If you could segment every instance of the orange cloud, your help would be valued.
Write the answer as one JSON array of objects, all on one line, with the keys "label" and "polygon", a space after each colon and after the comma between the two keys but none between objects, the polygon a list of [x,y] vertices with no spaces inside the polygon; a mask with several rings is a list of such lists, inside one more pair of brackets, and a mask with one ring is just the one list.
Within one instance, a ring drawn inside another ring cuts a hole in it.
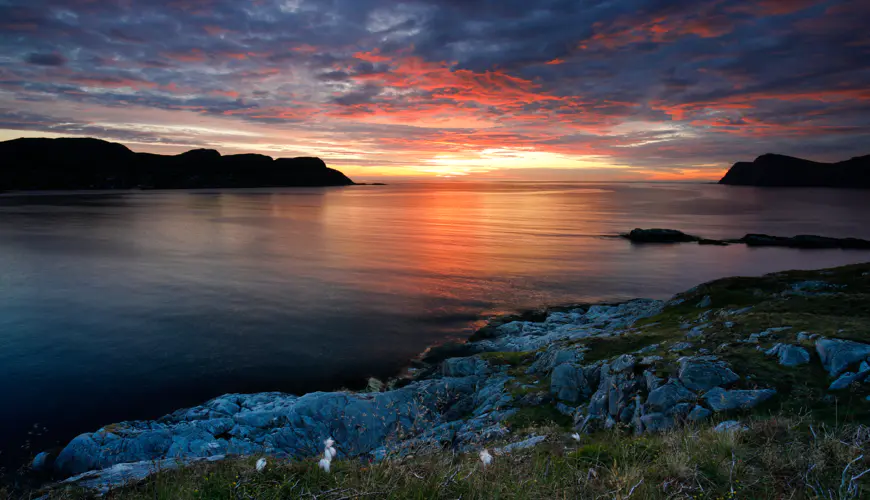
[{"label": "orange cloud", "polygon": [[390,61],[390,57],[381,54],[379,50],[376,49],[371,51],[365,52],[358,52],[354,54],[354,58],[361,60],[374,63],[381,62],[385,62]]}]

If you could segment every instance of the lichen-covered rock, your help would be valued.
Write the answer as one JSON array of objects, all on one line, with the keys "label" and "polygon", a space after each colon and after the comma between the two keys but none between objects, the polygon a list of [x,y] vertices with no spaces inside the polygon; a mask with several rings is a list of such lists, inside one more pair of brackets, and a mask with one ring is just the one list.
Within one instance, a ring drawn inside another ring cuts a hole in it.
[{"label": "lichen-covered rock", "polygon": [[656,413],[650,413],[645,415],[640,419],[642,423],[644,430],[650,432],[660,432],[674,427],[675,423],[673,416],[658,412]]},{"label": "lichen-covered rock", "polygon": [[647,365],[647,366],[655,364],[655,363],[663,360],[663,356],[653,355],[651,356],[646,356],[641,359],[639,363],[639,364],[643,365]]},{"label": "lichen-covered rock", "polygon": [[772,389],[750,390],[725,390],[719,387],[717,387],[705,393],[704,397],[708,405],[713,411],[718,412],[739,409],[749,409],[769,399],[775,395],[776,391]]},{"label": "lichen-covered rock", "polygon": [[539,354],[527,371],[528,374],[547,374],[557,366],[563,363],[578,363],[582,361],[583,357],[583,351],[577,348],[571,348],[555,345],[547,348],[544,352]]},{"label": "lichen-covered rock", "polygon": [[679,379],[685,387],[693,391],[702,392],[718,386],[729,384],[739,380],[739,376],[730,369],[725,363],[704,357],[680,358]]},{"label": "lichen-covered rock", "polygon": [[583,367],[578,366],[571,363],[562,363],[554,368],[551,377],[550,391],[557,399],[574,403],[578,402],[582,399],[586,398],[591,394],[592,390],[585,376]]},{"label": "lichen-covered rock", "polygon": [[835,377],[842,373],[851,365],[870,357],[870,345],[847,340],[825,338],[816,341],[816,349],[823,365],[828,372],[830,376]]},{"label": "lichen-covered rock", "polygon": [[645,299],[638,299],[615,305],[593,305],[585,313],[573,315],[568,318],[560,316],[559,321],[549,322],[533,322],[515,321],[501,325],[495,329],[495,337],[485,339],[475,343],[475,348],[481,351],[502,352],[519,352],[536,350],[561,341],[614,336],[622,333],[624,329],[640,319],[652,316],[661,312],[665,302]]},{"label": "lichen-covered rock", "polygon": [[810,359],[810,355],[808,351],[801,347],[788,344],[776,343],[771,349],[767,350],[765,354],[768,356],[777,356],[780,365],[791,367],[797,366],[809,363]]},{"label": "lichen-covered rock", "polygon": [[665,382],[661,377],[656,376],[654,372],[650,370],[647,370],[643,372],[644,381],[648,392],[650,392],[656,389],[661,386]]},{"label": "lichen-covered rock", "polygon": [[694,422],[699,422],[707,419],[712,413],[710,410],[699,405],[696,405],[689,413],[687,416],[687,420]]},{"label": "lichen-covered rock", "polygon": [[[54,468],[60,473],[77,474],[118,464],[178,458],[208,457],[217,455],[266,453],[274,455],[300,457],[317,455],[321,450],[323,440],[330,436],[339,441],[341,453],[352,456],[370,453],[398,432],[406,434],[442,423],[442,410],[469,398],[492,409],[505,398],[503,376],[490,385],[482,384],[480,377],[458,377],[449,377],[420,381],[399,389],[377,393],[317,392],[298,397],[280,393],[265,393],[246,395],[226,395],[194,408],[179,411],[155,421],[127,422],[92,433],[83,434],[72,440],[55,459]],[[223,412],[239,407],[237,412],[229,414]]]},{"label": "lichen-covered rock", "polygon": [[616,373],[627,371],[631,370],[634,366],[637,360],[632,355],[628,354],[624,354],[619,356],[610,363],[610,368],[611,372]]},{"label": "lichen-covered rock", "polygon": [[829,386],[829,391],[840,390],[844,389],[857,382],[862,382],[870,376],[870,364],[869,366],[866,361],[862,362],[858,372],[845,372]]},{"label": "lichen-covered rock", "polygon": [[671,380],[665,384],[650,392],[647,398],[646,404],[652,409],[658,411],[664,411],[681,402],[692,401],[698,397],[677,380]]},{"label": "lichen-covered rock", "polygon": [[486,376],[490,371],[489,363],[477,357],[460,357],[458,358],[450,358],[443,361],[441,365],[441,372],[444,377],[464,377],[473,375]]}]

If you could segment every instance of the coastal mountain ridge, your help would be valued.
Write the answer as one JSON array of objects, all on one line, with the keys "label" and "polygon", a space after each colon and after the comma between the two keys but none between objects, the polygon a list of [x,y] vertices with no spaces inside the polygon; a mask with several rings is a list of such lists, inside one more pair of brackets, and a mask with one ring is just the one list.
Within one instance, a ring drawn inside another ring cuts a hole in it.
[{"label": "coastal mountain ridge", "polygon": [[834,163],[824,163],[778,154],[763,154],[751,162],[739,162],[734,164],[718,184],[770,187],[831,187],[854,188],[870,188],[870,155],[860,156]]},{"label": "coastal mountain ridge", "polygon": [[224,155],[213,149],[195,149],[176,155],[166,155],[134,152],[122,144],[91,138],[21,138],[0,143],[0,190],[168,189],[280,187],[308,187],[353,185],[353,181],[339,171],[328,167],[322,159],[314,157],[281,158],[275,159],[261,154],[246,154]]}]

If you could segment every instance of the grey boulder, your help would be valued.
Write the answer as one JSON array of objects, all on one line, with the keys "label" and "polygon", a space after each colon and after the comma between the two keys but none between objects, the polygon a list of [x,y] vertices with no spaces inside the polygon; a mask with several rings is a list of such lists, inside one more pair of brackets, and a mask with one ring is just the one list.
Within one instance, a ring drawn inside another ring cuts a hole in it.
[{"label": "grey boulder", "polygon": [[768,356],[777,356],[780,365],[791,367],[797,366],[809,363],[810,359],[810,355],[808,351],[802,347],[788,344],[776,343],[771,349],[767,350],[765,354]]},{"label": "grey boulder", "polygon": [[679,403],[688,401],[692,401],[698,397],[679,382],[671,379],[669,382],[655,389],[649,393],[646,403],[650,407],[655,410],[663,411],[669,409]]},{"label": "grey boulder", "polygon": [[684,358],[680,359],[679,380],[690,390],[701,392],[711,389],[711,388],[732,383],[738,380],[739,376],[731,370],[722,362],[704,358]]},{"label": "grey boulder", "polygon": [[772,389],[750,390],[727,390],[717,387],[707,392],[704,397],[708,405],[713,411],[718,412],[739,409],[749,409],[769,399],[775,395],[776,391]]},{"label": "grey boulder", "polygon": [[585,375],[583,367],[578,366],[571,363],[562,363],[554,368],[551,377],[550,391],[557,399],[574,403],[578,402],[582,399],[588,397],[592,391]]},{"label": "grey boulder", "polygon": [[870,345],[847,340],[835,339],[819,339],[816,343],[816,349],[821,359],[822,364],[832,377],[836,377],[844,371],[851,365],[869,357],[870,355]]}]

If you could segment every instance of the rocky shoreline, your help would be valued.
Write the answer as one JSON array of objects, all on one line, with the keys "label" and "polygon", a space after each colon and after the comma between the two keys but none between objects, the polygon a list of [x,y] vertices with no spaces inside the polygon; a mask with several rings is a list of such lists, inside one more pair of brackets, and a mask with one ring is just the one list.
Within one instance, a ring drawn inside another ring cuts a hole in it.
[{"label": "rocky shoreline", "polygon": [[605,429],[621,429],[634,434],[657,432],[685,425],[702,425],[708,421],[724,429],[740,428],[740,419],[760,410],[809,408],[824,419],[833,401],[848,393],[850,413],[857,417],[870,415],[870,390],[862,383],[870,374],[870,309],[870,263],[827,270],[777,273],[757,278],[728,278],[697,286],[666,301],[638,299],[618,304],[583,305],[497,319],[482,329],[465,345],[463,356],[430,361],[410,375],[373,388],[371,392],[320,392],[297,396],[283,393],[229,394],[152,421],[121,422],[75,438],[55,456],[43,452],[34,459],[33,469],[49,470],[73,484],[99,490],[142,479],[158,468],[170,468],[205,460],[221,460],[230,456],[264,455],[285,459],[303,459],[320,454],[323,440],[331,436],[337,443],[338,459],[381,460],[452,450],[460,453],[475,450],[493,441],[510,443],[498,450],[504,453],[538,444],[543,438],[530,431],[537,423],[552,422],[569,432],[592,433]]}]

